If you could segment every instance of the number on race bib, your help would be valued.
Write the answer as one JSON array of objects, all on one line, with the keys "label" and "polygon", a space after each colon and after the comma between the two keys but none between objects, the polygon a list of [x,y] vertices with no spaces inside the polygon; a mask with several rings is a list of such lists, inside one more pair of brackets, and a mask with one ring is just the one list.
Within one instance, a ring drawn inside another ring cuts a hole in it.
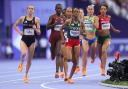
[{"label": "number on race bib", "polygon": [[56,31],[60,31],[62,26],[63,25],[56,25],[54,29]]},{"label": "number on race bib", "polygon": [[88,31],[94,30],[92,29],[94,28],[92,23],[90,21],[86,20],[85,23],[85,29]]},{"label": "number on race bib", "polygon": [[102,23],[102,28],[103,30],[107,30],[110,29],[110,23]]},{"label": "number on race bib", "polygon": [[87,25],[86,23],[85,29],[89,31],[93,30],[93,25],[88,23]]},{"label": "number on race bib", "polygon": [[76,37],[80,35],[80,33],[81,32],[77,31],[70,30],[70,35],[74,37]]},{"label": "number on race bib", "polygon": [[24,29],[24,35],[34,35],[34,29],[30,28],[28,29]]}]

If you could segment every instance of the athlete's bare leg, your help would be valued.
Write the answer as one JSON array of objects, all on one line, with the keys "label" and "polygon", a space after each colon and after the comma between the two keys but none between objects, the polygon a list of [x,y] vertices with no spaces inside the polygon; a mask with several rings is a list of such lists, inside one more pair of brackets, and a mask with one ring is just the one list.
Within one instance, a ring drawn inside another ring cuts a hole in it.
[{"label": "athlete's bare leg", "polygon": [[76,58],[72,59],[73,64],[72,67],[69,78],[68,83],[73,83],[72,78],[73,75],[75,71],[77,64],[77,60],[79,60],[80,49],[80,45],[74,47],[74,51],[71,53],[75,55],[74,57]]},{"label": "athlete's bare leg", "polygon": [[91,63],[94,63],[96,57],[96,53],[97,41],[95,42],[91,45]]},{"label": "athlete's bare leg", "polygon": [[20,43],[21,52],[21,56],[20,61],[21,61],[18,67],[18,71],[21,72],[22,72],[23,69],[24,59],[26,55],[27,47],[25,43],[21,40]]},{"label": "athlete's bare leg", "polygon": [[102,50],[101,63],[102,73],[103,77],[105,74],[105,70],[107,57],[107,50],[110,44],[110,40],[108,39],[107,41],[106,39],[102,46]]},{"label": "athlete's bare leg", "polygon": [[35,49],[35,43],[31,44],[31,45],[28,49],[28,58],[26,68],[26,74],[28,74],[28,72],[31,66],[31,64],[33,57]]},{"label": "athlete's bare leg", "polygon": [[56,51],[55,49],[56,57],[56,73],[55,77],[58,78],[59,76],[58,77],[59,73],[59,67],[62,73],[63,71],[63,60],[61,58],[61,41],[58,41],[56,44]]},{"label": "athlete's bare leg", "polygon": [[87,61],[87,57],[89,48],[88,41],[84,40],[83,41],[82,50],[83,48],[82,55],[82,75],[85,76],[86,75],[86,71]]},{"label": "athlete's bare leg", "polygon": [[31,66],[31,61],[32,61],[35,49],[35,43],[32,43],[30,47],[28,49],[28,57],[27,61],[26,70],[24,77],[24,82],[27,83],[29,82],[28,77],[28,73]]}]

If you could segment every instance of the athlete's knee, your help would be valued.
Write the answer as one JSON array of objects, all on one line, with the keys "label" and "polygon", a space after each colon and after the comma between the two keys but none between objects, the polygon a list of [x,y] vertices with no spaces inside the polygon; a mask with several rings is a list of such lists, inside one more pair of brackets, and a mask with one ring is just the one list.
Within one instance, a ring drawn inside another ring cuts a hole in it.
[{"label": "athlete's knee", "polygon": [[56,54],[56,56],[61,57],[62,57],[62,54],[60,52]]},{"label": "athlete's knee", "polygon": [[31,59],[28,59],[27,64],[31,65],[32,63]]},{"label": "athlete's knee", "polygon": [[22,53],[21,56],[23,58],[27,55],[24,53]]},{"label": "athlete's knee", "polygon": [[105,48],[103,49],[102,50],[102,54],[105,54],[107,51],[107,49]]},{"label": "athlete's knee", "polygon": [[75,56],[76,60],[78,60],[80,55],[78,54],[76,54],[76,58]]},{"label": "athlete's knee", "polygon": [[65,54],[65,58],[68,60],[72,59],[72,56],[67,54],[66,56]]},{"label": "athlete's knee", "polygon": [[107,50],[108,48],[108,46],[107,45],[103,45],[102,48],[102,50]]},{"label": "athlete's knee", "polygon": [[87,48],[85,51],[83,48],[83,53],[85,54],[89,53],[88,52]]},{"label": "athlete's knee", "polygon": [[67,62],[67,60],[68,59],[64,58],[64,62]]},{"label": "athlete's knee", "polygon": [[68,62],[72,61],[72,57],[64,56],[64,62]]}]

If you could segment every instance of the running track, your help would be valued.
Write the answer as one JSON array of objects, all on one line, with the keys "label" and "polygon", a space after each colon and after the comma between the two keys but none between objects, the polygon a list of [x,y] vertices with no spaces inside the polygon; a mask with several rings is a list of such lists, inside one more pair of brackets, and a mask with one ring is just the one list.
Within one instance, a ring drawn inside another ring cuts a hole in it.
[{"label": "running track", "polygon": [[[100,85],[101,80],[102,81],[109,77],[107,76],[105,77],[101,76],[100,71],[99,65],[100,63],[99,59],[96,59],[95,63],[93,64],[90,63],[90,61],[88,61],[87,70],[87,76],[83,77],[81,75],[81,71],[77,74],[75,74],[73,78],[74,78],[74,84],[68,84],[65,82],[64,82],[62,78],[56,79],[54,78],[55,68],[55,62],[48,59],[44,59],[38,60],[40,59],[35,59],[33,60],[31,68],[29,74],[29,84],[25,84],[23,81],[24,69],[22,73],[19,73],[17,70],[17,69],[19,62],[14,59],[12,60],[4,60],[0,61],[0,89],[116,89],[114,88],[107,87]],[[111,60],[112,62],[113,58],[109,58],[108,58],[110,62]],[[72,63],[67,63],[71,66],[68,67],[71,68]],[[81,58],[80,60],[80,67],[81,65]]]}]

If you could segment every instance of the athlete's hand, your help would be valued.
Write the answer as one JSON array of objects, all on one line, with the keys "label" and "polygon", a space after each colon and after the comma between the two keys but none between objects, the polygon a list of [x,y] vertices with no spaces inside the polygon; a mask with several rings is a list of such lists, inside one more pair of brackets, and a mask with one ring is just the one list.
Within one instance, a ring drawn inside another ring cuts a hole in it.
[{"label": "athlete's hand", "polygon": [[120,30],[116,30],[118,34],[119,33],[122,32]]},{"label": "athlete's hand", "polygon": [[120,30],[116,29],[115,30],[116,33],[120,33]]},{"label": "athlete's hand", "polygon": [[23,36],[23,32],[21,31],[18,33],[22,36]]},{"label": "athlete's hand", "polygon": [[37,29],[36,25],[33,25],[33,29],[36,30]]}]

